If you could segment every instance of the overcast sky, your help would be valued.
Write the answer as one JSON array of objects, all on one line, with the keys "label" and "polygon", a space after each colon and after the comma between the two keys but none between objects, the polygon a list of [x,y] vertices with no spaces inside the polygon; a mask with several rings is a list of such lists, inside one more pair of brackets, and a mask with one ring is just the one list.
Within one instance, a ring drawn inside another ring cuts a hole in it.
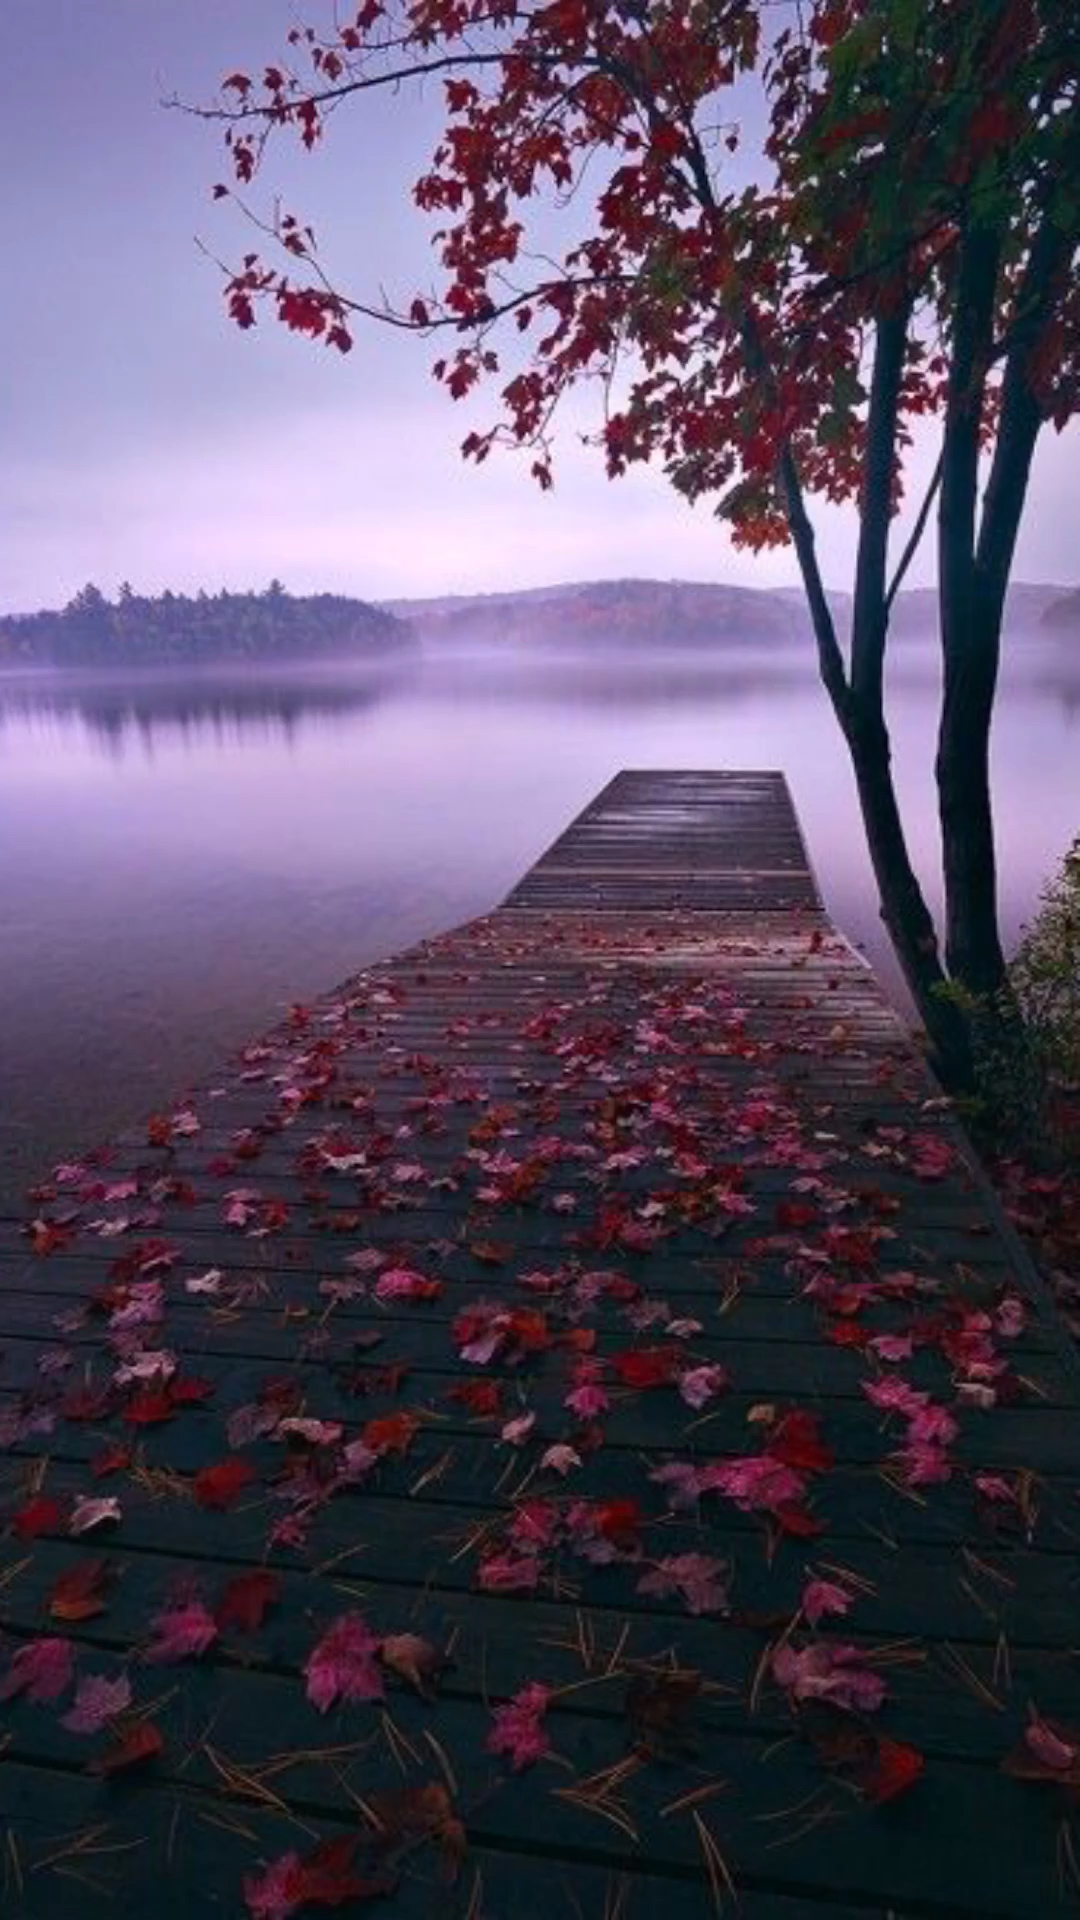
[{"label": "overcast sky", "polygon": [[[796,581],[791,555],[736,555],[705,507],[687,508],[656,473],[609,484],[596,457],[565,434],[555,493],[542,497],[514,458],[466,468],[456,448],[471,423],[429,376],[430,346],[371,328],[347,360],[289,337],[273,323],[242,336],[225,320],[217,270],[197,249],[196,235],[232,259],[248,244],[231,210],[210,203],[210,186],[225,174],[218,131],[160,106],[163,95],[208,99],[226,70],[259,66],[279,54],[296,9],[286,0],[0,0],[0,150],[5,188],[0,215],[6,291],[0,312],[0,403],[5,454],[0,465],[0,611],[61,603],[91,578],[111,593],[125,577],[139,589],[262,585],[275,573],[295,592],[326,588],[375,597],[489,589],[630,574],[778,585]],[[360,294],[379,282],[404,296],[429,279],[425,235],[406,193],[426,157],[424,102],[384,101],[340,120],[313,160],[282,145],[268,178],[317,226],[341,283]],[[1018,557],[1018,578],[1077,581],[1077,435],[1045,436]],[[826,577],[845,585],[853,546],[850,516],[820,516]],[[930,581],[928,552],[915,583]]]}]

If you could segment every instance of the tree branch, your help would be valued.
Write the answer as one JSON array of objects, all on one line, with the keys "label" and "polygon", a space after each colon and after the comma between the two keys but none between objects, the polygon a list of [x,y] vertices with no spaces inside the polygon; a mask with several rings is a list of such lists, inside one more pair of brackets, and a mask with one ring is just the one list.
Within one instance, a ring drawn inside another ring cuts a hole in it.
[{"label": "tree branch", "polygon": [[939,451],[934,470],[911,535],[905,547],[885,596],[885,610],[889,612],[921,540],[933,503],[941,482],[943,467],[943,453]]},{"label": "tree branch", "polygon": [[975,563],[981,617],[1000,620],[1036,442],[1043,423],[1043,412],[1029,382],[1028,355],[1052,309],[1058,280],[1077,249],[1080,234],[1063,229],[1047,213],[1032,242],[1017,299],[1017,317],[1006,362],[1002,391],[1001,412],[975,551]]},{"label": "tree branch", "polygon": [[850,717],[850,688],[817,560],[814,531],[806,509],[796,463],[791,447],[786,445],[780,457],[778,475],[793,541],[810,609],[817,644],[820,675],[842,727],[846,732]]},{"label": "tree branch", "polygon": [[866,433],[866,446],[852,620],[851,687],[855,703],[866,712],[881,710],[883,669],[888,617],[885,589],[898,409],[911,308],[906,298],[877,319]]}]

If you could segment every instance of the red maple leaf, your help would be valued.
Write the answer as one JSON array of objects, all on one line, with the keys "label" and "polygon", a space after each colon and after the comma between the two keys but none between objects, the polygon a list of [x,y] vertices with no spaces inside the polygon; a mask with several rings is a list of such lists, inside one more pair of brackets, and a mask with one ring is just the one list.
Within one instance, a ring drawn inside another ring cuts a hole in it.
[{"label": "red maple leaf", "polygon": [[826,1472],[834,1465],[834,1455],[821,1438],[817,1416],[802,1410],[797,1410],[784,1415],[776,1425],[769,1440],[767,1451],[773,1458],[797,1470],[815,1472]]},{"label": "red maple leaf", "polygon": [[112,1574],[112,1563],[103,1557],[80,1560],[62,1572],[55,1581],[50,1594],[49,1613],[53,1618],[71,1623],[80,1622],[96,1617],[106,1611],[106,1593]]},{"label": "red maple leaf", "polygon": [[62,1521],[62,1511],[57,1502],[45,1496],[39,1496],[13,1515],[10,1523],[12,1532],[19,1540],[30,1541],[45,1533],[59,1531]]},{"label": "red maple leaf", "polygon": [[256,1479],[256,1473],[249,1463],[235,1456],[225,1461],[203,1468],[195,1476],[193,1485],[196,1502],[207,1510],[225,1511],[231,1508],[242,1491]]},{"label": "red maple leaf", "polygon": [[925,1770],[924,1757],[918,1749],[885,1736],[877,1736],[875,1753],[869,1763],[854,1776],[856,1784],[866,1799],[877,1805],[898,1797],[916,1782]]},{"label": "red maple leaf", "polygon": [[501,1386],[497,1381],[472,1380],[458,1383],[450,1389],[449,1398],[463,1405],[473,1414],[479,1417],[495,1417],[501,1412]]},{"label": "red maple leaf", "polygon": [[214,1389],[213,1383],[197,1376],[177,1376],[169,1383],[168,1392],[174,1407],[201,1405],[212,1396]]},{"label": "red maple leaf", "polygon": [[683,1357],[674,1345],[623,1351],[610,1356],[610,1364],[622,1383],[629,1388],[641,1390],[668,1385],[676,1378]]},{"label": "red maple leaf", "polygon": [[365,1445],[373,1452],[380,1455],[392,1452],[403,1453],[407,1451],[420,1424],[419,1418],[412,1414],[403,1412],[370,1420],[363,1428],[361,1437]]},{"label": "red maple leaf", "polygon": [[266,1569],[255,1569],[232,1578],[225,1588],[215,1610],[215,1617],[220,1630],[233,1626],[244,1632],[254,1632],[260,1628],[267,1608],[276,1602],[281,1593],[281,1581],[278,1575]]},{"label": "red maple leaf", "polygon": [[132,1456],[130,1449],[122,1446],[115,1446],[106,1449],[92,1459],[90,1463],[90,1470],[94,1477],[98,1479],[107,1477],[116,1472],[125,1470],[130,1464]]},{"label": "red maple leaf", "polygon": [[133,1396],[124,1409],[122,1416],[126,1423],[138,1426],[162,1424],[172,1419],[177,1411],[168,1388],[148,1388]]},{"label": "red maple leaf", "polygon": [[631,1547],[637,1544],[642,1521],[641,1509],[637,1501],[631,1498],[619,1498],[598,1504],[591,1512],[596,1529],[603,1537],[620,1547]]},{"label": "red maple leaf", "polygon": [[164,1739],[160,1730],[151,1722],[143,1720],[133,1723],[107,1751],[89,1765],[88,1772],[107,1777],[146,1764],[158,1756],[164,1748]]}]

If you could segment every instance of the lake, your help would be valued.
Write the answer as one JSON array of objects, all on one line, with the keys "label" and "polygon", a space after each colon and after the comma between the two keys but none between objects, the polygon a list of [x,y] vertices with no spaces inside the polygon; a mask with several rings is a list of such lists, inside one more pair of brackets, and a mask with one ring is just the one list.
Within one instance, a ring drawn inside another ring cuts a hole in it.
[{"label": "lake", "polygon": [[[493,905],[595,791],[622,766],[778,767],[787,773],[829,911],[901,993],[879,925],[845,752],[813,673],[791,651],[643,656],[593,652],[441,652],[378,667],[140,677],[0,675],[0,1202],[7,1206],[55,1159],[100,1140],[208,1072],[291,1003],[324,991],[364,963]],[[1041,885],[1080,825],[1080,672],[1070,686],[1046,643],[1016,635],[994,737],[1004,919],[1011,938],[1031,910]],[[899,784],[930,897],[938,900],[932,782],[935,670],[933,651],[907,641],[891,695]]]}]

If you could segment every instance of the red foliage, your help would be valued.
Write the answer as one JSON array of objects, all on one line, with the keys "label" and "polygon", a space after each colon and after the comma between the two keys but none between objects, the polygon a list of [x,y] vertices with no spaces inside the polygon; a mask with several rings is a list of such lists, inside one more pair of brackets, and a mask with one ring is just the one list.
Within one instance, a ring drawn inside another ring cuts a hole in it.
[{"label": "red foliage", "polygon": [[278,1575],[266,1569],[256,1569],[249,1572],[235,1576],[225,1588],[215,1609],[215,1620],[222,1631],[232,1626],[243,1632],[254,1632],[260,1628],[266,1611],[280,1597],[281,1581]]},{"label": "red foliage", "polygon": [[225,1461],[202,1469],[194,1477],[193,1488],[196,1501],[202,1507],[218,1511],[227,1511],[234,1505],[241,1492],[255,1480],[256,1475],[250,1464],[235,1456]]}]

